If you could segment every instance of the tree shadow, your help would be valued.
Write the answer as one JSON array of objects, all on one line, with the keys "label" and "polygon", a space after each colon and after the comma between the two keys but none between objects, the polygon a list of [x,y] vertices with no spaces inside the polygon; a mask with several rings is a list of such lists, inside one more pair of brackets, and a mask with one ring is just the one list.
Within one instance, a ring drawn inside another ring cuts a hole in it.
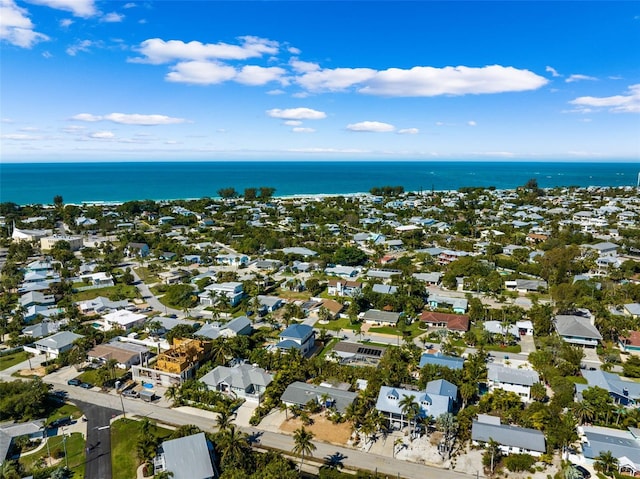
[{"label": "tree shadow", "polygon": [[326,467],[332,469],[344,468],[344,460],[349,457],[338,451],[333,454],[329,455],[324,458],[325,464],[323,467]]},{"label": "tree shadow", "polygon": [[264,433],[260,431],[256,431],[249,434],[248,439],[250,445],[260,444],[260,442],[261,437]]}]

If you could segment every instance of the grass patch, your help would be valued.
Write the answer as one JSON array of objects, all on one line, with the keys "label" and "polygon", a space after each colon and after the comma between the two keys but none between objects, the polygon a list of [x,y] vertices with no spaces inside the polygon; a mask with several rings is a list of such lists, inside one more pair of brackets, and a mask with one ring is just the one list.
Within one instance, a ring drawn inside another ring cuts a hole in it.
[{"label": "grass patch", "polygon": [[82,301],[94,299],[100,296],[106,297],[113,301],[127,299],[133,299],[139,296],[138,291],[134,285],[118,284],[117,285],[108,287],[100,288],[79,292],[73,294],[73,301]]},{"label": "grass patch", "polygon": [[334,346],[339,340],[338,338],[332,338],[331,341],[330,339],[319,354],[320,357],[324,357],[326,355],[332,350]]},{"label": "grass patch", "polygon": [[280,289],[277,291],[277,295],[282,298],[289,300],[306,300],[310,299],[311,295],[309,292],[299,292],[291,291],[287,289]]},{"label": "grass patch", "polygon": [[160,282],[160,277],[155,274],[147,267],[139,267],[134,269],[134,271],[140,278],[144,283],[155,283]]},{"label": "grass patch", "polygon": [[588,382],[585,377],[579,376],[568,376],[565,378],[574,383],[581,384],[588,384]]},{"label": "grass patch", "polygon": [[[64,444],[64,436],[60,435],[48,438],[48,449],[46,446],[36,453],[24,456],[19,459],[20,464],[28,471],[36,470],[42,467],[43,463],[49,456],[49,451],[52,458],[63,458],[56,464],[57,466],[64,465],[67,461],[69,469],[73,472],[72,478],[80,479],[84,478],[85,470],[85,440],[81,433],[76,432],[66,437],[66,444]],[[65,461],[64,452],[66,447],[67,456]],[[130,477],[135,477],[135,474]]]},{"label": "grass patch", "polygon": [[328,330],[334,331],[338,331],[342,329],[346,329],[350,330],[355,331],[359,330],[361,325],[358,323],[352,324],[349,318],[339,318],[335,320],[330,320],[327,324],[323,324],[320,326]]},{"label": "grass patch", "polygon": [[[111,447],[112,477],[115,479],[125,478],[127,479],[136,477],[136,471],[141,462],[138,458],[136,450],[137,441],[140,433],[140,427],[139,422],[131,419],[120,419],[111,423]],[[172,431],[151,424],[150,432],[163,439],[170,435]]]},{"label": "grass patch", "polygon": [[4,370],[16,365],[32,357],[33,355],[25,351],[17,351],[17,352],[6,355],[0,357],[0,370]]},{"label": "grass patch", "polygon": [[59,407],[49,414],[46,421],[47,424],[51,424],[52,422],[62,418],[68,417],[72,417],[74,419],[78,419],[82,416],[82,412],[79,408],[72,404],[64,403]]},{"label": "grass patch", "polygon": [[98,369],[87,369],[77,376],[75,377],[78,379],[83,382],[89,383],[95,386],[97,384],[98,380]]}]

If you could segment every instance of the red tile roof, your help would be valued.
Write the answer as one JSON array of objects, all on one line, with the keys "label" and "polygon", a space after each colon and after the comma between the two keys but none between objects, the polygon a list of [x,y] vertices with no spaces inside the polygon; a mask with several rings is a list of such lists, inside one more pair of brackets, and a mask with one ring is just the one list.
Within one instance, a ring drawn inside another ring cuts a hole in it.
[{"label": "red tile roof", "polygon": [[434,323],[438,324],[445,323],[447,328],[448,329],[454,331],[469,331],[469,317],[466,315],[461,315],[444,313],[429,311],[425,311],[420,315],[420,320],[429,323]]}]

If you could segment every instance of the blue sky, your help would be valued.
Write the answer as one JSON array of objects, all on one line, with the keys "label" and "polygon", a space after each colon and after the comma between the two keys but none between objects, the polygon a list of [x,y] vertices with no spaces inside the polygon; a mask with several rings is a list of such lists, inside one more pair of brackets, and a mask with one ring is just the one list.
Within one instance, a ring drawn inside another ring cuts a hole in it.
[{"label": "blue sky", "polygon": [[73,161],[288,159],[413,159],[640,160],[640,2],[491,2],[309,1],[273,2],[38,0],[0,0],[0,153],[2,162]]}]

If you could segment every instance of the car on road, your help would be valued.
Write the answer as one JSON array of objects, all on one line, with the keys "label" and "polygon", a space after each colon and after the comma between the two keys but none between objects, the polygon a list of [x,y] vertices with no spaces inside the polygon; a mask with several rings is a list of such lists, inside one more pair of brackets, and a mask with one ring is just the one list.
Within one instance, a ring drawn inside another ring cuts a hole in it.
[{"label": "car on road", "polygon": [[74,379],[69,379],[67,382],[68,385],[76,386],[80,386],[82,383],[83,382],[76,378],[72,378]]},{"label": "car on road", "polygon": [[591,476],[591,474],[587,469],[580,465],[574,464],[570,466],[577,471],[581,478],[585,479],[589,479]]},{"label": "car on road", "polygon": [[135,398],[139,398],[139,396],[140,396],[138,392],[132,389],[130,389],[122,392],[122,395],[126,397]]},{"label": "car on road", "polygon": [[83,382],[80,385],[80,387],[85,389],[89,389],[93,388],[93,385],[91,383]]}]

